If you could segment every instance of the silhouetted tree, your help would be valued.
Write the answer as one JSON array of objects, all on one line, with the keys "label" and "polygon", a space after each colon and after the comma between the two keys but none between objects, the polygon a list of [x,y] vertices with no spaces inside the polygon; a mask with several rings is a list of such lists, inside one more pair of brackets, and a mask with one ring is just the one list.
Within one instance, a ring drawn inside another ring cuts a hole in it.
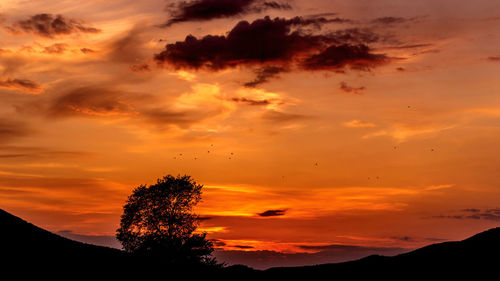
[{"label": "silhouetted tree", "polygon": [[201,200],[201,190],[203,186],[198,184],[187,175],[175,177],[169,175],[157,180],[156,184],[148,186],[144,185],[137,187],[129,197],[123,208],[120,227],[117,231],[117,238],[122,244],[124,249],[128,252],[153,258],[171,265],[216,265],[215,259],[210,256],[213,251],[213,243],[207,239],[205,233],[194,233],[201,219],[192,212],[193,207]]}]

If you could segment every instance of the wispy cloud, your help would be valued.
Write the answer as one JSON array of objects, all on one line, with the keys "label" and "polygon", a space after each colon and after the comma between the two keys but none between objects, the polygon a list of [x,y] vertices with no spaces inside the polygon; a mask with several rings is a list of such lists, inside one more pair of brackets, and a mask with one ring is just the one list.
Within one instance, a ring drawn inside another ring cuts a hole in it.
[{"label": "wispy cloud", "polygon": [[5,29],[14,34],[19,34],[28,33],[43,37],[49,38],[77,33],[98,33],[102,31],[93,27],[87,26],[83,20],[79,19],[66,18],[62,15],[44,14],[36,14],[25,20],[20,20],[9,26],[5,26]]}]

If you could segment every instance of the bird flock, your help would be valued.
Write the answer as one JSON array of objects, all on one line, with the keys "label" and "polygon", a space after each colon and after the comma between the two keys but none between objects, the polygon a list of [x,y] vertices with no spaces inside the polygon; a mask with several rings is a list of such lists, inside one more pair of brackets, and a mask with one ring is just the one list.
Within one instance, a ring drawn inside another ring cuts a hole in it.
[{"label": "bird flock", "polygon": [[[186,156],[182,153],[179,153],[174,156],[173,157],[174,160],[178,160],[191,159],[195,160],[195,161],[200,159],[199,154],[195,154],[194,156],[190,157],[184,157]],[[210,144],[210,146],[206,154],[209,155],[214,154],[214,149],[215,149],[213,144]],[[234,152],[230,152],[226,157],[229,161],[230,160],[234,157],[235,153]]]},{"label": "bird flock", "polygon": [[[180,160],[185,159],[182,153],[180,153],[172,158],[175,160]],[[213,144],[210,144],[210,146],[207,152],[208,155],[213,154],[214,150],[215,149]],[[235,155],[233,151],[226,155],[226,157],[229,160],[233,159],[234,155]],[[368,181],[369,180],[373,179],[377,181],[380,180],[380,176],[377,176],[373,177],[367,177]],[[314,162],[313,166],[315,167],[315,168],[319,166],[319,162]],[[196,154],[193,158],[195,161],[199,159],[200,159]],[[429,148],[430,152],[435,152],[435,148]],[[399,149],[399,147],[397,146],[393,146],[394,151]],[[285,180],[285,176],[283,175],[281,180]],[[409,104],[407,107],[409,110],[411,107]]]}]

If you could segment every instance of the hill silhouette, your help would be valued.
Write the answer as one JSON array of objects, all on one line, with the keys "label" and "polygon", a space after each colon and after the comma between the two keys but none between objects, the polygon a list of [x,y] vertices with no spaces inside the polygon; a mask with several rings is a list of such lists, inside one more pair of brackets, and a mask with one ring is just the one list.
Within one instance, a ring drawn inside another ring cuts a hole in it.
[{"label": "hill silhouette", "polygon": [[374,255],[359,260],[342,263],[300,267],[278,268],[272,268],[265,271],[270,276],[279,276],[283,278],[288,276],[313,278],[328,275],[355,280],[369,278],[379,278],[383,280],[413,280],[417,279],[428,280],[458,278],[470,277],[476,280],[481,276],[497,276],[500,262],[500,228],[494,228],[457,242],[445,242],[431,245],[406,253],[391,257]]},{"label": "hill silhouette", "polygon": [[[327,276],[333,280],[358,280],[362,279],[407,280],[423,279],[428,280],[470,277],[476,279],[482,276],[497,276],[500,262],[500,228],[494,228],[458,242],[446,242],[427,246],[411,252],[391,257],[373,255],[359,260],[348,262],[310,266],[272,268],[262,271],[239,265],[209,271],[199,269],[187,271],[187,277],[201,274],[222,279],[251,280],[255,279],[272,280],[281,280],[303,278],[307,280],[323,279]],[[128,280],[135,276],[168,276],[173,274],[172,268],[166,271],[165,267],[150,260],[139,259],[120,250],[77,242],[46,231],[0,209],[0,269],[4,272],[15,273],[21,280],[24,275],[47,275],[57,279],[64,277],[82,277],[111,276]]]},{"label": "hill silhouette", "polygon": [[[116,249],[92,245],[74,241],[49,232],[23,220],[0,209],[0,258],[2,261],[1,266],[8,270],[17,271],[19,275],[29,274],[35,271],[56,275],[63,272],[79,272],[85,270],[86,273],[108,271],[116,269],[132,262],[131,258],[124,252]],[[30,269],[26,271],[19,269]]]}]

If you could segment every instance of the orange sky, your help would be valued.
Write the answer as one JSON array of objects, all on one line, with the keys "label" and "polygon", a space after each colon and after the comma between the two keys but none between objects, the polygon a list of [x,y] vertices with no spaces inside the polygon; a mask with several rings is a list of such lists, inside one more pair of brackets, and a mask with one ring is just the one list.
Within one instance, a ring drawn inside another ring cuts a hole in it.
[{"label": "orange sky", "polygon": [[[500,218],[499,199],[500,83],[497,76],[500,69],[500,3],[493,1],[300,0],[275,2],[273,8],[260,0],[242,1],[239,13],[211,18],[189,18],[179,1],[148,0],[82,1],[3,0],[0,5],[0,207],[48,230],[85,237],[114,235],[125,200],[133,188],[167,174],[188,174],[204,186],[203,201],[196,211],[207,219],[201,226],[224,250],[267,250],[288,253],[313,253],[321,251],[311,246],[347,245],[412,249],[438,241],[460,239],[498,225]],[[256,60],[241,51],[249,44],[262,45],[259,32],[249,42],[241,21],[249,21],[249,30],[261,23],[289,28],[282,38],[272,37],[268,46],[280,55]],[[361,45],[368,47],[368,53],[353,53],[328,59],[327,47],[347,46],[346,53]],[[226,36],[213,48],[201,38],[207,35]],[[198,39],[194,43],[185,38],[189,33]],[[199,67],[185,57],[200,59]],[[290,23],[295,16],[301,16],[300,23]],[[64,26],[52,25],[58,19]]]}]

